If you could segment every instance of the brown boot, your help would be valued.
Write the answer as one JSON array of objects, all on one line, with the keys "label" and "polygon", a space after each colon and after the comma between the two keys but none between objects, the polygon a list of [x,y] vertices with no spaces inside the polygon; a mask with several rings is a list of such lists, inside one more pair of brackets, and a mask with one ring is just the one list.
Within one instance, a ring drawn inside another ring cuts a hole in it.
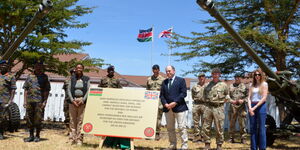
[{"label": "brown boot", "polygon": [[200,135],[197,136],[196,135],[193,139],[193,142],[197,142],[202,141],[202,139]]},{"label": "brown boot", "polygon": [[156,141],[159,141],[160,139],[160,133],[156,133],[155,138]]},{"label": "brown boot", "polygon": [[210,143],[205,143],[205,145],[204,150],[210,150]]},{"label": "brown boot", "polygon": [[215,150],[222,150],[222,144],[217,144],[217,149]]},{"label": "brown boot", "polygon": [[231,137],[228,141],[230,143],[235,143],[234,138]]},{"label": "brown boot", "polygon": [[246,144],[246,140],[242,138],[241,140],[241,144]]}]

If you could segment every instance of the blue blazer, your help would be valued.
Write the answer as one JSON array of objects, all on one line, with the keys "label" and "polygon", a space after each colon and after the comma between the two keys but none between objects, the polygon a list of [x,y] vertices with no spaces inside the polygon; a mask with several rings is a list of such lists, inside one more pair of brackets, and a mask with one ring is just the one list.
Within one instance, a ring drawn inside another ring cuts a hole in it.
[{"label": "blue blazer", "polygon": [[[183,78],[175,76],[174,80],[170,88],[168,90],[168,87],[169,79],[165,79],[162,84],[160,94],[160,98],[163,105],[168,104],[172,102],[176,102],[178,104],[171,110],[174,112],[182,112],[188,110],[188,108],[186,104],[184,99],[187,95],[187,89],[185,80]],[[168,109],[164,107],[163,110],[164,112],[168,112],[169,111]]]}]

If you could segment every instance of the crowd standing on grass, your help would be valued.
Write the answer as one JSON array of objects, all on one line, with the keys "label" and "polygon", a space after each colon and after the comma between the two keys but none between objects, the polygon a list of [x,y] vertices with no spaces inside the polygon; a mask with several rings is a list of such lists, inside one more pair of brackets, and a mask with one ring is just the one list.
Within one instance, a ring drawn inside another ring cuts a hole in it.
[{"label": "crowd standing on grass", "polygon": [[[193,105],[192,111],[194,127],[192,142],[205,142],[205,149],[210,149],[212,122],[216,131],[216,138],[217,150],[221,150],[224,139],[223,127],[225,115],[224,108],[225,102],[230,104],[228,113],[230,122],[229,133],[230,138],[228,142],[233,143],[237,143],[237,138],[240,139],[240,143],[245,144],[246,132],[245,126],[246,121],[247,111],[250,119],[251,150],[262,149],[266,149],[266,131],[265,127],[266,115],[266,100],[268,92],[268,85],[265,81],[265,74],[259,68],[252,73],[252,79],[250,80],[250,74],[245,75],[245,82],[242,82],[243,78],[243,74],[237,73],[234,76],[234,82],[228,85],[220,79],[221,73],[220,68],[213,68],[211,72],[212,80],[207,83],[205,73],[199,73],[198,78],[198,82],[191,90]],[[181,141],[181,149],[188,149],[188,137],[186,119],[187,112],[189,111],[184,99],[187,95],[187,89],[185,79],[175,75],[175,67],[170,65],[165,68],[167,79],[160,75],[160,69],[159,65],[153,65],[152,68],[153,75],[148,78],[146,82],[146,90],[151,90],[160,91],[160,101],[157,111],[158,111],[155,140],[160,140],[161,136],[161,120],[163,112],[165,113],[169,141],[169,145],[168,149],[177,149],[177,143],[175,127],[176,122],[179,130]],[[84,68],[84,64],[77,64],[75,68],[70,70],[70,76],[65,80],[63,88],[66,94],[64,104],[65,122],[70,143],[73,144],[82,145],[83,140],[83,136],[80,132],[82,124],[84,111],[87,98],[87,92],[90,86],[90,78],[83,74]],[[29,137],[24,139],[24,142],[39,142],[43,116],[49,93],[51,89],[48,77],[44,72],[44,65],[42,61],[36,61],[34,65],[34,69],[33,73],[28,75],[23,87],[25,91],[24,94],[24,106],[26,109],[26,120],[29,133]],[[11,73],[6,61],[0,61],[0,140],[4,140],[4,113],[8,105],[12,103],[15,94],[16,86],[16,79]],[[115,67],[110,65],[107,69],[107,76],[101,79],[98,87],[105,88],[122,88],[120,81],[114,75]],[[104,146],[113,148],[126,149],[130,149],[130,139],[125,138],[105,137]],[[235,127],[236,121],[238,121],[240,130],[239,137],[235,135]]]}]

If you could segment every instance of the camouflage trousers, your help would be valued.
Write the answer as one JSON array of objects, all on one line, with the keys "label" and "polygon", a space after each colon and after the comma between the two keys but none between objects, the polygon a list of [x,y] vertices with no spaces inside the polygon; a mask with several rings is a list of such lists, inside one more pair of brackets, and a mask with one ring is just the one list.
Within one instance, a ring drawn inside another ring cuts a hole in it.
[{"label": "camouflage trousers", "polygon": [[163,113],[163,109],[158,108],[160,109],[158,109],[157,118],[156,131],[156,133],[160,133],[161,129],[161,122]]},{"label": "camouflage trousers", "polygon": [[202,130],[199,123],[199,122],[201,118],[201,126],[203,126],[203,116],[205,108],[205,105],[203,104],[193,104],[192,114],[193,114],[194,131],[194,136],[202,136]]},{"label": "camouflage trousers", "polygon": [[1,102],[0,105],[0,132],[3,132],[5,125],[5,108],[2,104]]},{"label": "camouflage trousers", "polygon": [[211,134],[212,122],[214,122],[214,125],[216,133],[216,144],[223,144],[224,140],[223,129],[225,115],[224,112],[224,107],[223,105],[219,106],[212,106],[208,105],[210,106],[206,106],[205,111],[203,117],[204,121],[203,122],[202,132],[203,138],[205,143],[211,143]]},{"label": "camouflage trousers", "polygon": [[240,104],[242,105],[238,106],[234,104],[230,104],[229,112],[228,112],[230,123],[229,132],[230,138],[234,138],[235,136],[234,137],[236,121],[237,119],[239,123],[240,133],[240,137],[241,139],[245,139],[247,135],[246,132],[246,124],[245,126],[246,120],[246,115],[247,115],[246,111],[245,104]]},{"label": "camouflage trousers", "polygon": [[64,108],[63,109],[65,118],[64,123],[68,125],[70,122],[69,107],[69,103],[67,99],[65,99],[64,102]]},{"label": "camouflage trousers", "polygon": [[26,106],[26,118],[27,126],[30,130],[31,129],[37,128],[35,129],[41,130],[42,125],[43,113],[42,103],[40,102],[35,102],[31,103],[28,103]]}]

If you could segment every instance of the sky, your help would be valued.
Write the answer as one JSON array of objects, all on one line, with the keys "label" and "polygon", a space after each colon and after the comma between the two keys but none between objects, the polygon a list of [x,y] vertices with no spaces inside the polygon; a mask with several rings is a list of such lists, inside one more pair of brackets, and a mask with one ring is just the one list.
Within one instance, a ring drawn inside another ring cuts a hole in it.
[{"label": "sky", "polygon": [[[165,56],[169,51],[165,38],[158,38],[158,34],[162,31],[173,27],[175,32],[184,35],[190,35],[191,31],[201,32],[205,31],[204,25],[195,22],[201,19],[205,19],[210,17],[208,13],[204,11],[196,4],[196,0],[153,0],[149,1],[141,0],[80,0],[77,4],[90,7],[96,7],[92,13],[78,18],[78,21],[89,23],[89,26],[83,29],[72,29],[67,31],[70,40],[74,39],[85,41],[92,42],[92,45],[84,47],[84,53],[88,53],[91,58],[100,58],[104,59],[104,62],[115,66],[115,71],[123,75],[134,75],[149,76],[151,73],[151,68],[153,64],[158,64],[163,72],[168,63],[169,57]],[[171,59],[171,63],[176,69],[176,74],[180,76],[186,71],[192,70],[192,66],[197,60],[175,62],[175,60],[179,58],[173,56]],[[140,29],[148,29],[153,26],[154,28],[154,42],[137,42],[137,36]],[[171,50],[174,51],[186,51],[184,48]],[[195,77],[192,73],[183,77]],[[151,53],[152,55],[152,65],[151,62]],[[107,66],[103,66],[104,70]]]}]

